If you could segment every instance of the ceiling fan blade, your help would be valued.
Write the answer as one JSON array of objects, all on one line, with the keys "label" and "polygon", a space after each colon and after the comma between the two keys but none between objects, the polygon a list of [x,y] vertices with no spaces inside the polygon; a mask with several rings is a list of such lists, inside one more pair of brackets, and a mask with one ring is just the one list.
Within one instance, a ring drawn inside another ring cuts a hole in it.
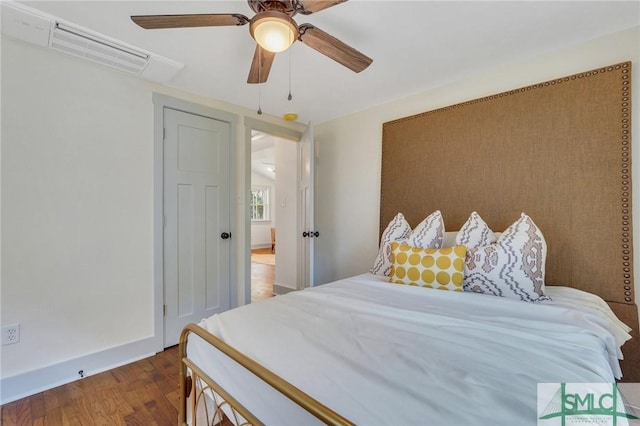
[{"label": "ceiling fan blade", "polygon": [[299,39],[305,44],[348,68],[357,73],[367,68],[373,61],[372,59],[325,32],[310,24],[302,24],[299,28]]},{"label": "ceiling fan blade", "polygon": [[254,55],[249,74],[247,81],[248,84],[262,83],[266,82],[275,56],[275,53],[266,50],[257,45]]},{"label": "ceiling fan blade", "polygon": [[294,5],[296,12],[304,15],[308,15],[328,8],[333,6],[348,1],[346,0],[294,0]]},{"label": "ceiling fan blade", "polygon": [[245,16],[241,14],[188,14],[184,15],[151,15],[131,16],[132,21],[141,27],[147,29],[177,28],[192,27],[223,26],[239,26],[247,24],[250,20]]}]

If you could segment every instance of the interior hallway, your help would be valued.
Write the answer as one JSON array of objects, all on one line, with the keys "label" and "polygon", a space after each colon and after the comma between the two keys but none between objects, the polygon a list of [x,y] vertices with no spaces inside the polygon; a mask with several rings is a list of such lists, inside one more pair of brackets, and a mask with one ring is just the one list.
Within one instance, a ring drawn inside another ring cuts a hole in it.
[{"label": "interior hallway", "polygon": [[261,248],[251,250],[251,303],[273,297],[273,285],[275,281],[275,253],[272,253],[270,248]]}]

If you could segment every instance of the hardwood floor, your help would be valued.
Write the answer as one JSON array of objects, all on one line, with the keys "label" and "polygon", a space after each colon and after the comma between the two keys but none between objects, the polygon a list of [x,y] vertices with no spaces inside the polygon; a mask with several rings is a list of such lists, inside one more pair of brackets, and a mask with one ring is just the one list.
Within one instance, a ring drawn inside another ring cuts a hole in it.
[{"label": "hardwood floor", "polygon": [[116,425],[173,426],[177,425],[179,397],[178,347],[174,346],[156,355],[109,371],[82,379],[2,406],[1,411],[1,422],[2,426],[61,425],[80,426],[103,425]]},{"label": "hardwood floor", "polygon": [[268,298],[273,297],[273,285],[275,281],[275,267],[273,259],[274,256],[271,252],[270,248],[265,249],[256,249],[252,250],[251,272],[251,301],[254,302]]}]

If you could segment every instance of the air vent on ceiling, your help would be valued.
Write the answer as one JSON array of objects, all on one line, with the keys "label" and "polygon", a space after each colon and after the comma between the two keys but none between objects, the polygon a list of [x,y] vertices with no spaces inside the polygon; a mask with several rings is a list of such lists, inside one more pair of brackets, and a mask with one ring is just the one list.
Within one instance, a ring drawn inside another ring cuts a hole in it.
[{"label": "air vent on ceiling", "polygon": [[140,74],[146,66],[149,60],[149,55],[143,52],[137,51],[102,37],[84,31],[67,24],[55,22],[49,45],[51,49],[56,50],[119,69],[128,72],[135,74]]},{"label": "air vent on ceiling", "polygon": [[38,10],[10,0],[0,0],[2,8],[2,33],[9,36],[104,65],[157,82],[165,83],[171,80],[185,65],[153,53],[148,52],[128,44],[59,19]]}]

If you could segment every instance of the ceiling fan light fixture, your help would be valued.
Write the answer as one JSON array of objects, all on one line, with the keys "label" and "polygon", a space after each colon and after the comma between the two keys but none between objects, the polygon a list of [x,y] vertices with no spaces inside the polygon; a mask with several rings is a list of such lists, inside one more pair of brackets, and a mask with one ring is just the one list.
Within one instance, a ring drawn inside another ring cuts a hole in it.
[{"label": "ceiling fan light fixture", "polygon": [[276,11],[265,11],[254,16],[250,23],[250,32],[255,41],[265,50],[275,53],[281,52],[289,48],[297,38],[298,29],[294,20],[284,13]]}]

